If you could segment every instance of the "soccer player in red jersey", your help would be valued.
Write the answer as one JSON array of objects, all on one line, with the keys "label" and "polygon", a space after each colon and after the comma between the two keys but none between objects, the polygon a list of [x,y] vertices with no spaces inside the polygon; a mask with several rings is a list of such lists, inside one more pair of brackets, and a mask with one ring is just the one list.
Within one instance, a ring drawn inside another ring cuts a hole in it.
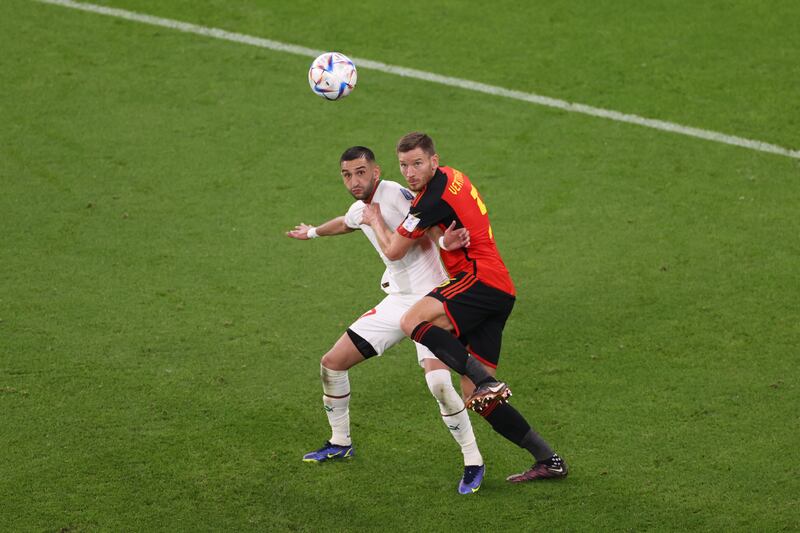
[{"label": "soccer player in red jersey", "polygon": [[[350,389],[349,369],[381,354],[406,338],[400,324],[403,314],[423,296],[447,278],[436,247],[429,238],[422,239],[401,260],[391,261],[381,256],[386,268],[380,284],[385,296],[377,305],[353,322],[320,361],[320,374],[323,392],[323,404],[331,430],[331,438],[320,448],[304,455],[302,461],[316,463],[349,459],[355,454],[350,432]],[[385,223],[393,228],[404,220],[414,195],[398,183],[381,180],[381,171],[371,149],[355,145],[344,152],[339,161],[343,183],[355,200],[345,214],[314,227],[302,223],[287,233],[288,237],[304,241],[323,236],[344,235],[359,229],[380,254],[380,247],[372,228],[362,222],[363,208],[373,202],[383,204],[382,216]],[[445,425],[461,448],[464,461],[464,473],[458,485],[458,492],[465,495],[477,492],[482,482],[485,468],[462,397],[453,387],[449,368],[424,346],[416,344],[417,358],[425,373],[425,382],[438,403]],[[455,249],[467,244],[466,231],[450,229],[442,233],[432,229],[432,238]]]},{"label": "soccer player in red jersey", "polygon": [[515,482],[566,477],[568,469],[564,461],[507,400],[511,393],[507,385],[494,377],[500,353],[503,328],[515,302],[515,289],[507,269],[497,249],[485,204],[468,177],[453,168],[441,166],[431,138],[424,133],[412,132],[400,139],[397,149],[400,168],[411,190],[417,194],[405,219],[393,233],[384,223],[377,203],[364,210],[364,221],[374,229],[384,254],[390,260],[401,259],[428,228],[437,227],[443,230],[455,223],[455,227],[468,229],[470,242],[467,247],[439,253],[451,279],[429,293],[407,311],[401,321],[402,330],[413,340],[427,347],[442,361],[462,376],[462,389],[467,397],[465,404],[488,421],[495,431],[532,454],[536,462],[528,471],[507,477],[508,481]]}]

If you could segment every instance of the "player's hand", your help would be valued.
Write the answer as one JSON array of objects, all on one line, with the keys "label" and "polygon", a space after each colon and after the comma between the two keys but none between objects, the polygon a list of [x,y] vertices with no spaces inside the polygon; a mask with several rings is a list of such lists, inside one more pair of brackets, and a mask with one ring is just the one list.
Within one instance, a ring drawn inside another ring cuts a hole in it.
[{"label": "player's hand", "polygon": [[371,204],[366,204],[362,212],[362,223],[372,226],[375,224],[381,223],[381,214],[380,205],[377,203],[369,203]]},{"label": "player's hand", "polygon": [[302,222],[292,230],[285,233],[288,237],[300,240],[308,240],[309,238],[307,234],[309,229],[313,227]]},{"label": "player's hand", "polygon": [[470,236],[468,230],[464,227],[456,229],[455,226],[457,222],[453,221],[443,234],[443,240],[446,250],[454,250],[468,247],[470,243]]}]

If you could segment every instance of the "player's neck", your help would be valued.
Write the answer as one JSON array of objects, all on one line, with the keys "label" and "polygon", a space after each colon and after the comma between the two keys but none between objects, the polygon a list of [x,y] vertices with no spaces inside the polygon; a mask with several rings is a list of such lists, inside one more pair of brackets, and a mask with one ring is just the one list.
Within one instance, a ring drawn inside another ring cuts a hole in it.
[{"label": "player's neck", "polygon": [[367,204],[371,203],[372,200],[381,182],[381,181],[379,177],[376,181],[371,193],[368,198],[364,200],[364,203]]}]

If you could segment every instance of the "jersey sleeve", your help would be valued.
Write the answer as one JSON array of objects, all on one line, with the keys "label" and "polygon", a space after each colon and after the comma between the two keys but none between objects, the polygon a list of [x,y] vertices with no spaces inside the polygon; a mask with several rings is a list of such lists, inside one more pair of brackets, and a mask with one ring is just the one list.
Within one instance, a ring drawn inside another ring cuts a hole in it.
[{"label": "jersey sleeve", "polygon": [[410,191],[400,185],[393,182],[384,182],[384,186],[392,185],[392,194],[385,197],[390,200],[389,207],[394,211],[399,214],[400,217],[404,217],[409,212],[414,196]]},{"label": "jersey sleeve", "polygon": [[431,227],[452,217],[453,211],[450,205],[448,204],[440,197],[423,197],[416,205],[412,205],[407,215],[396,231],[401,235],[408,238],[417,239],[423,236],[426,230]]},{"label": "jersey sleeve", "polygon": [[353,203],[350,207],[345,215],[345,219],[344,219],[346,226],[352,229],[359,229],[362,222],[362,214],[365,204],[360,200]]}]

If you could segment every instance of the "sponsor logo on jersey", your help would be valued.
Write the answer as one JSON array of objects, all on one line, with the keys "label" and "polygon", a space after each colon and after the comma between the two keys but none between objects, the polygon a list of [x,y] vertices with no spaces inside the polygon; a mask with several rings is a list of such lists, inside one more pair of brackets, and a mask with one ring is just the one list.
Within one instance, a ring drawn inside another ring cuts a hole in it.
[{"label": "sponsor logo on jersey", "polygon": [[410,201],[414,199],[414,195],[408,190],[404,188],[401,188],[401,192],[405,199]]},{"label": "sponsor logo on jersey", "polygon": [[412,213],[409,213],[403,222],[402,226],[405,230],[409,232],[413,232],[420,222],[420,219]]},{"label": "sponsor logo on jersey", "polygon": [[454,170],[453,179],[451,183],[449,184],[448,189],[451,194],[456,195],[460,192],[464,184],[464,178],[462,173],[458,170]]}]

